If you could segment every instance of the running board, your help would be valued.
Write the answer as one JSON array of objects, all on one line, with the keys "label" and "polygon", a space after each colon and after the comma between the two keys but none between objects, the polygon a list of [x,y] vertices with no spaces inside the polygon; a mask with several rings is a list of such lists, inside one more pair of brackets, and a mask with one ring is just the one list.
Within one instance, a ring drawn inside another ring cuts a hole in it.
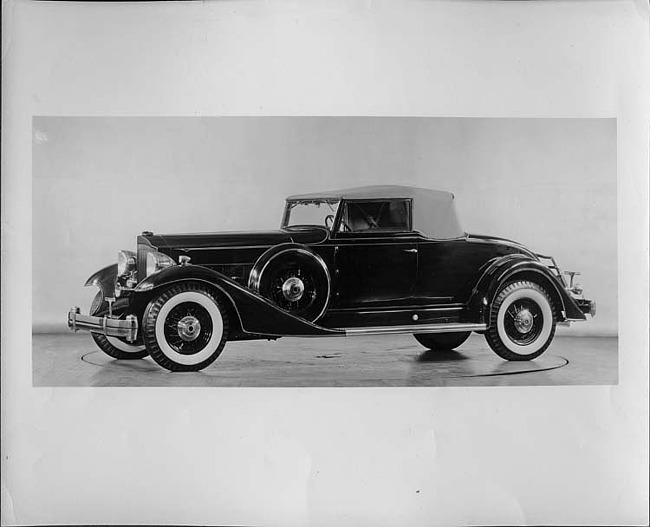
[{"label": "running board", "polygon": [[468,323],[437,323],[439,324],[415,325],[391,326],[379,327],[371,327],[349,328],[341,329],[345,332],[345,336],[370,335],[397,334],[441,333],[477,331],[484,331],[488,328],[486,324]]}]

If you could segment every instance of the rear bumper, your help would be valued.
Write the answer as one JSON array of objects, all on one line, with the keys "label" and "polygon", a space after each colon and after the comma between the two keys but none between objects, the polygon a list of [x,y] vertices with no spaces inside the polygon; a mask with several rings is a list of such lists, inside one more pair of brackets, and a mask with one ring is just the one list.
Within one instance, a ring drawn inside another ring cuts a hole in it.
[{"label": "rear bumper", "polygon": [[592,300],[582,299],[574,299],[577,305],[583,314],[587,315],[588,313],[592,317],[594,317],[596,313],[596,302]]},{"label": "rear bumper", "polygon": [[82,315],[79,307],[72,307],[68,314],[68,327],[75,332],[79,330],[89,331],[107,336],[123,338],[130,342],[136,341],[138,328],[138,323],[137,318],[133,315],[128,315],[123,319],[110,318],[107,316],[100,317],[88,315]]}]

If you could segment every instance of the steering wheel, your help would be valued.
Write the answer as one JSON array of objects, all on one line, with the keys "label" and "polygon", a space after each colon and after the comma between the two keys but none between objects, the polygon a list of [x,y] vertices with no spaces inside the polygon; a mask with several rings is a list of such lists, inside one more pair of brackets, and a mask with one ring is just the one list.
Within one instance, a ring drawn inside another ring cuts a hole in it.
[{"label": "steering wheel", "polygon": [[[325,217],[325,226],[329,228],[331,228],[333,224],[335,219],[334,215],[330,214]],[[340,222],[340,228],[341,226],[343,232],[352,232],[352,229],[348,226],[342,218]]]}]

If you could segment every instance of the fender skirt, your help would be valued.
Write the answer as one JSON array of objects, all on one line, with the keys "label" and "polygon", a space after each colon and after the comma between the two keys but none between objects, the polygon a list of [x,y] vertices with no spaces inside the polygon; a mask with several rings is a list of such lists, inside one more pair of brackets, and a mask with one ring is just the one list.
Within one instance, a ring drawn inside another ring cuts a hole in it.
[{"label": "fender skirt", "polygon": [[498,291],[505,282],[521,276],[521,278],[533,280],[545,287],[556,305],[558,320],[586,320],[585,315],[557,277],[549,268],[542,263],[526,256],[517,254],[500,257],[491,261],[481,276],[473,289],[469,304],[470,311],[482,320],[488,323],[490,308]]},{"label": "fender skirt", "polygon": [[293,315],[281,309],[265,298],[244,287],[222,274],[205,267],[188,264],[168,267],[147,277],[136,286],[135,293],[150,292],[161,287],[188,280],[206,283],[221,292],[231,303],[239,318],[243,332],[251,334],[274,336],[345,336],[345,331],[324,328]]}]

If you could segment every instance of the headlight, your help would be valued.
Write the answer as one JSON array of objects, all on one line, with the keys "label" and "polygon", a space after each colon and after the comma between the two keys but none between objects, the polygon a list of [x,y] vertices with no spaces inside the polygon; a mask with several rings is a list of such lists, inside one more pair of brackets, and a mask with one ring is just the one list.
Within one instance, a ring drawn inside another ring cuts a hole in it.
[{"label": "headlight", "polygon": [[171,258],[163,253],[157,252],[148,252],[146,260],[146,275],[148,276],[162,269],[170,266],[175,265],[175,261]]},{"label": "headlight", "polygon": [[130,272],[134,270],[136,265],[136,254],[131,251],[118,251],[117,263],[118,267],[117,270],[118,276],[123,276]]}]

